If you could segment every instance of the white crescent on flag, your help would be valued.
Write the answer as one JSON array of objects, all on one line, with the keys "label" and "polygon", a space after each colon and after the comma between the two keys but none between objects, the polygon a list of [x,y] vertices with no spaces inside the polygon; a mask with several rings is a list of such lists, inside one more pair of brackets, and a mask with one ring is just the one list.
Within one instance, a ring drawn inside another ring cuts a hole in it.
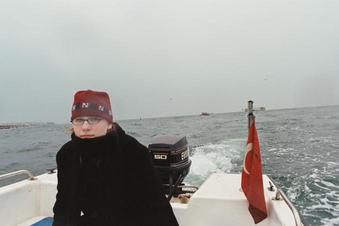
[{"label": "white crescent on flag", "polygon": [[251,151],[253,150],[253,143],[248,143],[246,149],[246,151],[243,163],[243,169],[246,174],[250,175],[250,173],[246,168],[246,162],[247,154]]}]

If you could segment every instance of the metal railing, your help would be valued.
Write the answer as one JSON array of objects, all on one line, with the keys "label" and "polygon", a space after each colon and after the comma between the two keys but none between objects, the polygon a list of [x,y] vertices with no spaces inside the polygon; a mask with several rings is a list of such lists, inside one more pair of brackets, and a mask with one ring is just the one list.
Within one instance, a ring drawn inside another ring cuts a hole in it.
[{"label": "metal railing", "polygon": [[31,180],[35,180],[36,179],[30,171],[26,170],[18,170],[20,171],[16,171],[9,173],[0,175],[0,180],[6,179],[12,177],[20,175],[26,175],[30,178],[27,179]]},{"label": "metal railing", "polygon": [[302,222],[299,214],[297,210],[287,197],[285,193],[279,188],[277,190],[275,199],[277,200],[281,200],[281,198],[283,199],[291,210],[293,214],[296,225],[297,226],[304,226]]},{"label": "metal railing", "polygon": [[274,196],[273,200],[281,200],[285,201],[285,202],[292,212],[296,226],[304,226],[304,224],[303,224],[300,216],[298,211],[290,201],[286,195],[281,189],[277,187],[271,178],[267,175],[266,175],[269,179],[269,185],[268,190],[272,192],[276,190],[275,197]]}]

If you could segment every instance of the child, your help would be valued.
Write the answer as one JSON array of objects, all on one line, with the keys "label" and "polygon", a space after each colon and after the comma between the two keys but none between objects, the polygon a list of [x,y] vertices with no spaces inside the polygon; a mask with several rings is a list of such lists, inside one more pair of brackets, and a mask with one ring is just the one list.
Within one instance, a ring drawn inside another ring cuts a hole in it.
[{"label": "child", "polygon": [[53,209],[54,213],[54,221],[53,226],[178,226],[174,213],[163,192],[161,184],[152,164],[148,149],[132,137],[126,134],[118,124],[113,121],[109,97],[107,93],[89,90],[77,91],[74,97],[71,120],[73,131],[70,141],[63,145],[57,154],[58,181],[56,201]]}]

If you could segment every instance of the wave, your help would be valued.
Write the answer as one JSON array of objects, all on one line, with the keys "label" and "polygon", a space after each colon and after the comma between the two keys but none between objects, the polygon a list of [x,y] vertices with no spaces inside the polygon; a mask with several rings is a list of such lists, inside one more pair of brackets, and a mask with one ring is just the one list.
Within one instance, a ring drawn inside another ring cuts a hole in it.
[{"label": "wave", "polygon": [[188,183],[198,186],[213,172],[223,172],[230,173],[238,164],[240,160],[241,156],[245,149],[245,140],[241,139],[232,139],[223,141],[213,144],[212,143],[193,147],[191,159],[192,161],[192,165],[187,180]]},{"label": "wave", "polygon": [[310,188],[306,195],[307,197],[308,204],[304,210],[303,209],[304,214],[303,215],[313,219],[318,222],[322,225],[331,226],[338,226],[339,220],[339,187],[337,179],[333,172],[324,168],[322,169],[313,169],[309,177],[305,180]]}]

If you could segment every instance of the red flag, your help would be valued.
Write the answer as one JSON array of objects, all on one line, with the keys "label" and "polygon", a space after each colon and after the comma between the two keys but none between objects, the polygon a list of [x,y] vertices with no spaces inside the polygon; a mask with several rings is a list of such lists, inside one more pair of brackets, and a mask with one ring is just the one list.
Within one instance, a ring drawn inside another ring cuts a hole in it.
[{"label": "red flag", "polygon": [[263,187],[262,172],[261,157],[260,152],[259,141],[255,125],[255,118],[251,122],[248,136],[246,152],[244,159],[244,164],[242,174],[242,180],[241,185],[247,199],[249,203],[249,210],[256,224],[263,220],[267,217],[267,213],[264,195]]}]

